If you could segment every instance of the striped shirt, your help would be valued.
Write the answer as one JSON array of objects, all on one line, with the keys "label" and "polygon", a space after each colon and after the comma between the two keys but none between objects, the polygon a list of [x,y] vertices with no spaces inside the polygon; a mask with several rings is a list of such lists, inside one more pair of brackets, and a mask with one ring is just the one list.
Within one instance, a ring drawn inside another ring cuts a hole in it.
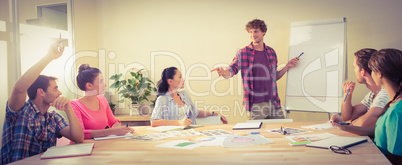
[{"label": "striped shirt", "polygon": [[44,152],[49,148],[56,145],[57,138],[62,136],[58,133],[68,125],[62,116],[54,111],[49,111],[45,114],[42,114],[40,110],[35,105],[32,100],[28,100],[22,109],[16,112],[10,109],[7,103],[5,120],[3,130],[2,143],[0,164],[6,164]]},{"label": "striped shirt", "polygon": [[373,108],[374,107],[384,108],[387,103],[388,99],[388,96],[384,88],[381,88],[379,92],[378,92],[376,96],[375,95],[374,93],[370,91],[364,98],[361,102],[361,103],[367,107],[367,110],[369,110]]},{"label": "striped shirt", "polygon": [[[253,76],[253,71],[254,58],[256,52],[251,42],[251,44],[238,51],[232,62],[229,67],[232,76],[238,73],[239,69],[241,71],[241,75],[243,82],[243,89],[244,93],[243,100],[243,105],[249,112],[252,108],[254,96]],[[281,109],[280,100],[278,94],[277,86],[276,82],[277,64],[277,57],[275,51],[271,47],[264,45],[264,50],[266,54],[268,60],[267,67],[269,69],[269,73],[271,82],[272,96],[272,100],[275,106],[275,109]]]},{"label": "striped shirt", "polygon": [[[158,97],[155,102],[155,106],[152,113],[151,120],[151,121],[160,119],[169,120],[181,120],[180,115],[180,110],[177,105],[173,98],[172,98],[168,92],[165,93],[165,94]],[[198,116],[199,112],[199,111],[193,103],[190,96],[189,95],[185,90],[181,91],[177,91],[181,99],[188,107],[188,118],[192,120],[192,124],[195,125],[196,123],[196,117]]]}]

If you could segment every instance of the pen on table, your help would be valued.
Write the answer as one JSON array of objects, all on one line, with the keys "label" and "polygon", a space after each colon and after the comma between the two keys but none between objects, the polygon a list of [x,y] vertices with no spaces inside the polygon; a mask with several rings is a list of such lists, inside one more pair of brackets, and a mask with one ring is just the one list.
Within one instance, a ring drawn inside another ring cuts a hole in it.
[{"label": "pen on table", "polygon": [[344,103],[345,102],[348,95],[350,91],[350,88],[349,88],[346,95],[344,99]]},{"label": "pen on table", "polygon": [[303,52],[297,57],[300,58],[300,56],[301,56],[305,53]]}]

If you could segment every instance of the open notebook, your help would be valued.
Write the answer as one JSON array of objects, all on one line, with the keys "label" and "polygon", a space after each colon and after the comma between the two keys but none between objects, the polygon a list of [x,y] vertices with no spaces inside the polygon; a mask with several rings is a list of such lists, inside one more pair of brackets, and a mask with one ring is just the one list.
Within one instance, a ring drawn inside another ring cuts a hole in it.
[{"label": "open notebook", "polygon": [[336,136],[330,138],[306,144],[307,147],[311,147],[328,149],[331,145],[334,145],[339,147],[346,148],[362,143],[367,142],[367,138],[365,137],[348,137]]},{"label": "open notebook", "polygon": [[65,146],[62,146],[52,147],[48,149],[47,150],[40,158],[41,159],[62,158],[67,157],[84,156],[91,155],[93,149],[94,143],[85,143],[83,144],[73,144]]}]

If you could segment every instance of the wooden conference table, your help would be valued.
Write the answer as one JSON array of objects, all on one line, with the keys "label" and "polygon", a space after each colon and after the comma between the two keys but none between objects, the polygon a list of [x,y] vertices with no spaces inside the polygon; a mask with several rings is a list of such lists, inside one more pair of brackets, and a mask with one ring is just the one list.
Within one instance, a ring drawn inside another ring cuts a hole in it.
[{"label": "wooden conference table", "polygon": [[[182,137],[170,138],[148,142],[124,139],[117,139],[97,141],[91,140],[85,140],[85,143],[96,143],[91,156],[72,157],[66,158],[40,160],[41,153],[39,154],[13,163],[26,165],[33,164],[55,164],[59,165],[64,164],[97,164],[95,165],[104,164],[254,164],[334,164],[338,165],[353,164],[391,164],[388,160],[368,137],[368,142],[348,148],[352,151],[351,155],[336,154],[330,150],[314,148],[302,146],[291,146],[287,143],[291,142],[280,134],[267,132],[266,129],[277,129],[281,126],[295,128],[308,125],[323,123],[324,122],[296,122],[292,123],[264,123],[258,131],[265,137],[274,142],[270,144],[225,148],[220,146],[204,147],[200,147],[190,150],[165,148],[155,147],[156,145],[165,143],[173,140],[186,139],[190,139],[187,137]],[[225,125],[210,125],[193,129],[197,131],[205,130],[222,129],[227,130],[233,133],[249,133],[257,129],[241,130],[232,130],[233,124]],[[304,134],[314,134],[327,132],[342,136],[357,136],[340,130],[336,129],[317,130]],[[148,130],[149,126],[136,126],[134,135],[140,135],[144,134],[155,133]]]}]

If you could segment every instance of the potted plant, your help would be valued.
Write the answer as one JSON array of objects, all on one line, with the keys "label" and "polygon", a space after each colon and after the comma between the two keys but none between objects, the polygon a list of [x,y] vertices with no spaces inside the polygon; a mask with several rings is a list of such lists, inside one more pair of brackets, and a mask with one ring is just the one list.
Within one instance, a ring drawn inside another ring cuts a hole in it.
[{"label": "potted plant", "polygon": [[115,110],[116,104],[115,104],[111,102],[109,102],[109,106],[113,114],[115,114]]},{"label": "potted plant", "polygon": [[[148,78],[143,76],[142,69],[138,70],[139,71],[135,71],[134,67],[130,73],[131,77],[129,77],[125,79],[121,79],[123,75],[124,74],[116,74],[111,76],[110,79],[115,81],[114,82],[114,83],[110,85],[110,88],[116,88],[119,94],[121,94],[121,99],[117,102],[122,103],[123,103],[125,98],[126,99],[130,100],[129,106],[130,110],[130,115],[133,115],[133,110],[136,109],[134,112],[138,110],[138,106],[143,103],[144,100],[149,101],[148,98],[151,94],[152,91],[156,91],[155,84]],[[139,114],[138,112],[135,113]]]}]

